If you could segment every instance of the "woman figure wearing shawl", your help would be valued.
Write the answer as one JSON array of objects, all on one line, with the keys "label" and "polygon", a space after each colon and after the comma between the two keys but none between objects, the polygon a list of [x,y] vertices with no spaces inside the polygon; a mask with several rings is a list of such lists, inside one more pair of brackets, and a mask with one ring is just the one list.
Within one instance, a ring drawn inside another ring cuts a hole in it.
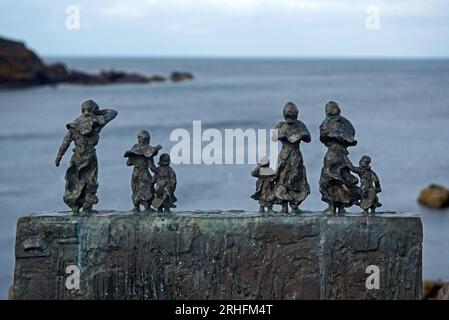
[{"label": "woman figure wearing shawl", "polygon": [[310,192],[310,188],[307,181],[306,170],[303,163],[303,158],[300,149],[300,142],[303,141],[307,143],[311,142],[311,136],[307,128],[303,122],[297,120],[299,111],[297,107],[294,103],[290,102],[284,106],[283,114],[285,121],[280,122],[275,128],[275,132],[272,138],[273,141],[280,141],[282,144],[282,148],[278,158],[278,163],[275,192],[276,202],[282,204],[282,213],[288,213],[288,204],[292,209],[292,213],[300,213],[299,206],[306,198]]},{"label": "woman figure wearing shawl", "polygon": [[127,163],[128,166],[134,166],[131,180],[132,200],[134,205],[133,212],[140,212],[140,205],[143,205],[146,213],[151,213],[151,204],[154,194],[153,180],[148,168],[150,168],[152,172],[156,171],[153,157],[157,155],[158,151],[162,148],[160,145],[153,147],[149,145],[150,139],[150,134],[145,130],[141,130],[137,135],[138,143],[134,145],[131,149],[125,152],[124,157],[128,158]]},{"label": "woman figure wearing shawl", "polygon": [[324,165],[322,169],[320,180],[320,191],[322,195],[322,200],[330,206],[324,212],[332,214],[338,213],[343,214],[346,208],[358,203],[360,199],[360,188],[357,186],[358,180],[351,172],[356,172],[356,168],[352,164],[348,157],[347,147],[354,146],[358,143],[355,139],[355,130],[350,121],[340,115],[340,110],[339,105],[335,102],[331,101],[326,104],[325,108],[326,118],[320,126],[320,141],[325,144],[328,149],[324,159]]},{"label": "woman figure wearing shawl", "polygon": [[96,153],[96,147],[99,141],[101,130],[111,121],[117,116],[117,111],[110,109],[106,109],[100,110],[98,105],[92,100],[83,102],[81,108],[82,114],[72,122],[65,126],[68,130],[59,149],[55,162],[55,166],[59,167],[62,158],[73,141],[74,145],[73,153],[65,177],[66,182],[63,200],[72,210],[73,214],[77,214],[82,207],[84,213],[89,214],[93,212],[93,205],[97,203],[98,199],[96,195],[98,187],[97,177],[98,175],[98,165]]}]

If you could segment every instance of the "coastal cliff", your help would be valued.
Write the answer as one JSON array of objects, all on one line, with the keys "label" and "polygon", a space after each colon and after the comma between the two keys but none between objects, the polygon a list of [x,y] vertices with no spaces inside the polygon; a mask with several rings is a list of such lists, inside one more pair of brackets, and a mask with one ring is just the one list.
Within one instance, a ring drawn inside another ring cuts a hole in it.
[{"label": "coastal cliff", "polygon": [[[420,217],[397,214],[382,214],[374,216],[349,215],[331,217],[316,213],[264,216],[256,213],[238,212],[185,212],[174,215],[150,215],[110,212],[102,212],[92,216],[74,216],[66,213],[31,215],[20,218],[17,225],[15,276],[11,298],[18,299],[421,299],[422,227]],[[74,289],[66,286],[70,275],[67,270],[71,267],[79,271],[79,287]],[[378,288],[367,288],[367,282],[372,268],[378,268]]]},{"label": "coastal cliff", "polygon": [[[94,74],[76,70],[69,70],[63,63],[45,64],[41,58],[31,50],[27,48],[23,42],[16,41],[0,37],[0,87],[16,87],[66,83],[90,85],[95,84],[132,83],[145,83],[166,81],[165,77],[158,75],[154,75],[148,76],[129,72],[110,70]],[[175,71],[170,76],[171,81],[176,82],[193,79],[193,75],[188,72],[183,72]]]}]

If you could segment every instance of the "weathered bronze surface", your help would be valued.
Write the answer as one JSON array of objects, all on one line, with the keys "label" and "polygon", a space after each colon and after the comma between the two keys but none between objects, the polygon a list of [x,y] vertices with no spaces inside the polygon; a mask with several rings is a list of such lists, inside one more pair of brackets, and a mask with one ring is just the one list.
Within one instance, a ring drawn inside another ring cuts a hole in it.
[{"label": "weathered bronze surface", "polygon": [[369,209],[371,209],[371,213],[375,213],[376,208],[381,207],[377,194],[381,192],[381,188],[379,179],[376,173],[372,170],[370,165],[371,161],[370,157],[365,155],[360,159],[359,163],[359,167],[353,169],[358,174],[360,178],[361,188],[361,199],[360,206],[364,211],[364,213],[368,213]]},{"label": "weathered bronze surface", "polygon": [[264,156],[261,159],[257,167],[252,171],[251,176],[258,178],[256,185],[256,192],[251,196],[254,200],[258,200],[260,205],[259,212],[261,213],[265,212],[266,207],[268,212],[273,212],[273,205],[275,202],[275,198],[274,191],[275,185],[276,173],[270,166],[270,161],[268,157]]},{"label": "weathered bronze surface", "polygon": [[152,206],[160,212],[171,212],[171,208],[176,208],[175,201],[176,203],[177,199],[174,194],[176,188],[177,182],[176,175],[174,171],[170,165],[170,156],[165,153],[161,155],[158,163],[159,165],[155,171],[155,196],[152,202]]},{"label": "weathered bronze surface", "polygon": [[[25,216],[19,219],[17,227],[15,271],[13,293],[14,299],[417,299],[421,298],[422,268],[422,226],[420,216],[396,214],[328,216],[321,213],[304,213],[300,215],[279,214],[275,216],[257,213],[239,212],[181,212],[174,215],[146,215],[111,212],[101,212],[95,215],[46,214]],[[366,282],[371,273],[367,273],[368,266],[378,266],[380,289],[367,289]],[[67,289],[66,282],[73,273],[65,273],[69,265],[79,268],[79,289]]]},{"label": "weathered bronze surface", "polygon": [[360,189],[357,185],[359,179],[350,173],[355,169],[348,156],[347,148],[356,145],[355,134],[355,130],[351,123],[344,117],[340,115],[340,106],[335,102],[331,101],[326,104],[325,108],[326,118],[320,126],[320,140],[328,149],[326,153],[320,179],[320,191],[322,195],[322,200],[330,206],[324,211],[327,213],[338,213],[342,214],[346,212],[345,208],[358,204],[361,197]]},{"label": "weathered bronze surface", "polygon": [[100,110],[98,105],[93,100],[88,100],[81,105],[82,114],[72,122],[66,125],[68,130],[59,149],[55,162],[56,166],[59,167],[61,159],[73,141],[75,146],[65,177],[66,182],[63,200],[76,214],[82,208],[84,213],[92,213],[92,206],[98,202],[96,194],[98,187],[97,177],[98,173],[98,166],[95,146],[99,143],[99,136],[101,129],[117,116],[117,111],[110,109],[106,109]]},{"label": "weathered bronze surface", "polygon": [[154,174],[157,170],[154,162],[154,158],[162,147],[163,146],[158,145],[154,147],[149,145],[150,141],[150,136],[149,132],[145,130],[141,130],[137,135],[138,143],[134,145],[131,149],[125,152],[124,157],[128,158],[127,163],[128,166],[134,166],[131,180],[132,198],[134,206],[133,210],[136,212],[140,212],[140,205],[144,205],[145,212],[149,213],[151,210],[151,205],[154,195],[153,179],[149,170],[150,169]]},{"label": "weathered bronze surface", "polygon": [[276,201],[282,205],[282,212],[287,213],[289,203],[293,213],[300,213],[299,206],[306,198],[310,192],[310,188],[307,179],[306,170],[304,166],[303,159],[300,149],[300,142],[303,141],[307,143],[311,142],[311,136],[305,124],[297,119],[299,112],[297,106],[290,102],[285,105],[283,113],[285,121],[280,122],[275,128],[277,131],[272,138],[274,142],[279,140],[282,144],[282,148],[278,158],[278,166],[276,174],[276,181],[275,193]]}]

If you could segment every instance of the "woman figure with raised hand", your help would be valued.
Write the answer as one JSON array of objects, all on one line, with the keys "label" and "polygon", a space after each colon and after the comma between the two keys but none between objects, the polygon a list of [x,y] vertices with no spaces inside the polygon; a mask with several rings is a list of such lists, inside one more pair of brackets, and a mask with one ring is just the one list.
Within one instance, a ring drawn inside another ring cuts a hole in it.
[{"label": "woman figure with raised hand", "polygon": [[78,214],[81,207],[84,214],[90,214],[94,212],[93,205],[98,203],[98,199],[96,195],[98,188],[98,164],[96,150],[99,140],[101,130],[111,121],[117,116],[117,111],[110,109],[100,109],[98,105],[93,100],[89,100],[82,103],[81,108],[82,114],[73,121],[66,125],[67,132],[59,149],[55,161],[55,165],[59,167],[62,158],[72,143],[74,143],[73,155],[70,160],[65,176],[65,192],[63,198],[64,202],[71,208],[74,214]]}]

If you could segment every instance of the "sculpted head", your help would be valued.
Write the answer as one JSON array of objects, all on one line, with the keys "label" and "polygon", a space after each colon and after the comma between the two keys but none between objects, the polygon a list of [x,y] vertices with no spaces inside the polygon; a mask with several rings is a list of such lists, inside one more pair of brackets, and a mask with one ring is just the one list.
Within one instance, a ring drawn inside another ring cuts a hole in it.
[{"label": "sculpted head", "polygon": [[168,166],[170,164],[171,158],[170,160],[170,155],[166,153],[164,153],[160,156],[158,164],[162,166]]},{"label": "sculpted head", "polygon": [[299,112],[297,107],[294,103],[290,102],[288,102],[284,107],[283,114],[284,118],[287,123],[292,123],[297,120]]},{"label": "sculpted head", "polygon": [[264,156],[260,159],[259,164],[260,166],[265,167],[269,167],[270,163],[270,159],[266,156]]},{"label": "sculpted head", "polygon": [[99,106],[92,100],[88,100],[84,102],[83,102],[81,106],[81,110],[83,114],[87,113],[88,114],[94,114],[98,113],[99,110]]},{"label": "sculpted head", "polygon": [[368,168],[370,167],[371,159],[369,156],[364,155],[364,157],[363,155],[359,162],[359,166],[361,167]]},{"label": "sculpted head", "polygon": [[340,115],[341,111],[339,106],[337,102],[331,101],[330,101],[326,104],[325,109],[326,116],[335,116]]},{"label": "sculpted head", "polygon": [[149,144],[150,140],[150,136],[149,132],[145,130],[142,130],[138,132],[137,137],[138,143],[145,144]]}]

